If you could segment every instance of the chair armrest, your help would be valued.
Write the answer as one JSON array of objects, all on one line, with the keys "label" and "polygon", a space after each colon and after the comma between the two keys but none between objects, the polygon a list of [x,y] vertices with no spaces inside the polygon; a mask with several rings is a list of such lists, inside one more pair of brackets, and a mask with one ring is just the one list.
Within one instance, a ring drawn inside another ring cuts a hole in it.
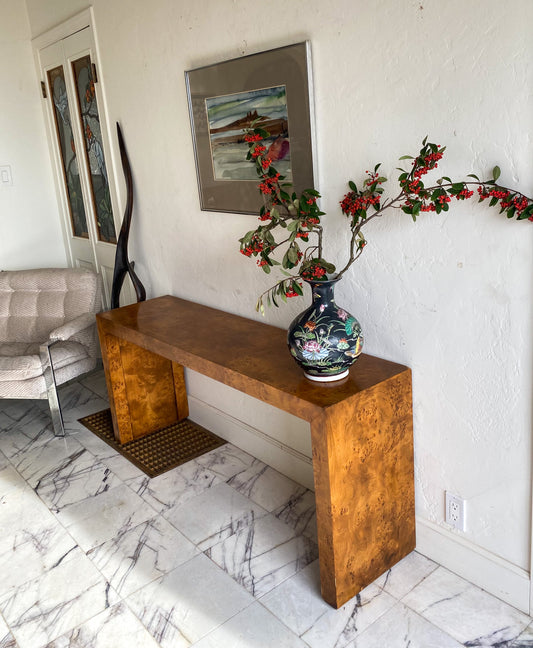
[{"label": "chair armrest", "polygon": [[95,313],[85,313],[66,323],[58,327],[51,332],[48,339],[53,342],[67,340],[77,333],[95,324]]}]

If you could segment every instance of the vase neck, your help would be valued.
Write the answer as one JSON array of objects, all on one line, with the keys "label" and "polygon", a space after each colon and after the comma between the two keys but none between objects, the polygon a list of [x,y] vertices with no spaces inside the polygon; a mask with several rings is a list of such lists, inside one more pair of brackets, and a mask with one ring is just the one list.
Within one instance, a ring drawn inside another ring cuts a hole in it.
[{"label": "vase neck", "polygon": [[312,292],[312,297],[313,303],[328,303],[334,301],[334,291],[336,280],[324,281],[313,281],[309,280],[306,282],[310,285]]}]

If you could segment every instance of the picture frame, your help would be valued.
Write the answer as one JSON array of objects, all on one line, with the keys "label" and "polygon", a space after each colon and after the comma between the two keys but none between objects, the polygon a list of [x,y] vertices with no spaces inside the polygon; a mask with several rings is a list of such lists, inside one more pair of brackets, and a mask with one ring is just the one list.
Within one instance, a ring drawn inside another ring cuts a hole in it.
[{"label": "picture frame", "polygon": [[272,153],[273,164],[293,187],[297,193],[314,186],[314,167],[313,163],[314,131],[312,127],[312,92],[310,46],[309,40],[294,44],[186,71],[185,75],[201,211],[259,214],[262,198],[258,190],[259,179],[251,162],[246,160],[248,146],[244,139],[244,129],[254,121],[272,135],[266,143]]}]

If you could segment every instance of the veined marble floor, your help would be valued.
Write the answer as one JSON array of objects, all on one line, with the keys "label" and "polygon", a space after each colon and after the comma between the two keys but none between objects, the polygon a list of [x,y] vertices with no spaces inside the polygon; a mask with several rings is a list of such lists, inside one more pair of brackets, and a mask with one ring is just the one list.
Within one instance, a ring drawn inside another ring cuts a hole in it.
[{"label": "veined marble floor", "polygon": [[152,480],[78,423],[77,418],[107,407],[103,373],[96,372],[60,390],[68,435],[64,440],[52,436],[46,402],[0,400],[0,648],[299,648],[445,648],[486,646],[517,648],[533,647],[533,626],[530,618],[415,552],[337,611],[320,598],[313,494],[237,448],[229,444]]}]

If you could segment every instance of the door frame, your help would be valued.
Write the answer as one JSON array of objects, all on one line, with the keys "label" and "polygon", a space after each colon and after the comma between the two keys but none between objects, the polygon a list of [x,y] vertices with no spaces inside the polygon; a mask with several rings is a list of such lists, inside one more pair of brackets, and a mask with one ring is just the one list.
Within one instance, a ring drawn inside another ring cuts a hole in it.
[{"label": "door frame", "polygon": [[[124,203],[122,192],[122,183],[117,182],[120,176],[119,167],[119,157],[116,151],[113,134],[111,130],[102,67],[92,6],[31,40],[38,81],[45,81],[42,76],[41,50],[67,38],[84,29],[89,28],[97,66],[99,91],[98,96],[98,107],[108,176],[115,228],[118,237],[122,219],[119,215],[119,205]],[[46,134],[54,177],[54,183],[60,214],[60,224],[67,261],[69,266],[75,265],[70,242],[69,219],[65,216],[69,214],[66,191],[61,180],[63,176],[62,164],[54,138],[55,128],[53,113],[48,101],[43,99],[43,112]],[[110,303],[110,293],[112,277],[112,267],[110,276],[103,276],[104,292],[104,307],[108,307]],[[96,245],[102,243],[90,237],[96,260]],[[127,300],[131,301],[129,286],[125,286]],[[97,264],[97,269],[103,273],[104,269]],[[87,219],[91,218],[88,212]]]}]

